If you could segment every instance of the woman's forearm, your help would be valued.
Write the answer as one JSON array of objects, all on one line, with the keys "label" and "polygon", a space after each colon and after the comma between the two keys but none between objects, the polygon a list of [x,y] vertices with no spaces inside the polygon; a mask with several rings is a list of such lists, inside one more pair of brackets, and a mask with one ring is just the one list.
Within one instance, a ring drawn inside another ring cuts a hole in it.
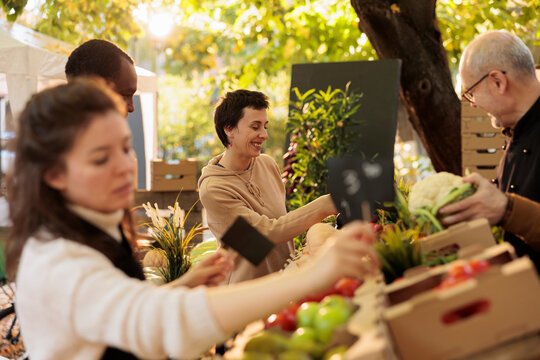
[{"label": "woman's forearm", "polygon": [[286,243],[296,236],[307,230],[313,225],[321,221],[329,216],[337,214],[336,210],[332,201],[330,195],[323,195],[315,200],[276,219],[270,219],[262,217],[256,221],[253,225],[263,233],[267,235],[272,241],[278,244]]},{"label": "woman's forearm", "polygon": [[263,318],[269,314],[286,307],[291,300],[296,300],[308,294],[314,289],[313,278],[303,270],[284,273],[277,273],[264,278],[216,288],[208,289],[207,294],[209,306],[222,330],[229,333],[239,330],[251,321]]}]

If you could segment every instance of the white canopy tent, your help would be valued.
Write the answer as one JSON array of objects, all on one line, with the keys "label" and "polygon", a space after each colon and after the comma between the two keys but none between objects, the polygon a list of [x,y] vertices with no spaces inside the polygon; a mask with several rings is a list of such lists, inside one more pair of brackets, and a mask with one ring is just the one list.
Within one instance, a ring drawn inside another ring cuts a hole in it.
[{"label": "white canopy tent", "polygon": [[[76,48],[72,45],[42,34],[21,25],[0,20],[0,83],[0,95],[7,94],[12,112],[15,116],[21,111],[32,94],[44,88],[66,81],[64,70],[67,57]],[[150,162],[157,154],[157,77],[154,73],[136,66],[138,78],[138,92],[141,102],[141,108],[139,113],[134,116],[142,116],[142,139],[144,139],[142,146],[144,158],[144,163],[139,165],[138,170],[144,169],[146,184],[150,184],[150,172],[145,170],[150,168]],[[136,153],[140,159],[139,152]],[[138,136],[134,136],[135,141]],[[138,144],[134,144],[136,148]]]}]

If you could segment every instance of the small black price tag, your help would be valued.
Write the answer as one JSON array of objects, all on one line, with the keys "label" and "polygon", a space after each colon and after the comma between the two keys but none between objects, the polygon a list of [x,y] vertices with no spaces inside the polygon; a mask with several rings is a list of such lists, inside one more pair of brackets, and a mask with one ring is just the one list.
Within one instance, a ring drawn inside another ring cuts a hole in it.
[{"label": "small black price tag", "polygon": [[378,208],[382,207],[384,201],[392,201],[394,197],[393,180],[393,160],[377,159],[372,161],[368,161],[355,157],[349,157],[347,158],[330,158],[327,163],[328,173],[328,190],[331,195],[335,205],[340,214],[340,221],[344,224],[356,219],[361,219],[367,221],[371,221],[371,214]]},{"label": "small black price tag", "polygon": [[244,219],[242,217],[238,216],[234,222],[222,237],[221,241],[236,251],[242,256],[257,267],[270,252],[276,245],[268,239]]}]

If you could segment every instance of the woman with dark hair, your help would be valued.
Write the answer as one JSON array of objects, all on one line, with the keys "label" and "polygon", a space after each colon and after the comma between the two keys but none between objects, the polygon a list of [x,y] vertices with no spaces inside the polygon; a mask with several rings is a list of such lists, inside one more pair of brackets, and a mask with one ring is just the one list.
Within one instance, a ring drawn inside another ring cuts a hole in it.
[{"label": "woman with dark hair", "polygon": [[285,190],[278,165],[270,156],[261,153],[263,143],[267,140],[267,110],[269,106],[267,96],[260,92],[245,90],[236,90],[225,95],[215,109],[214,121],[217,134],[225,148],[224,152],[211,160],[203,170],[199,183],[200,200],[207,212],[208,226],[218,241],[237,217],[241,216],[277,245],[259,266],[255,266],[238,256],[234,259],[235,267],[229,278],[229,284],[263,276],[282,269],[290,255],[294,253],[294,246],[292,239],[323,219],[337,213],[330,196],[325,195],[300,208],[287,213],[285,202]]},{"label": "woman with dark hair", "polygon": [[[174,287],[158,287],[144,280],[141,267],[134,258],[124,230],[120,225],[133,199],[134,166],[129,129],[123,114],[125,108],[117,94],[92,81],[75,81],[34,95],[21,115],[16,147],[14,167],[8,182],[8,197],[13,227],[8,243],[12,268],[22,248],[17,274],[17,307],[23,338],[31,359],[90,359],[193,358],[252,321],[284,307],[291,301],[327,287],[341,276],[361,277],[376,270],[377,258],[369,244],[375,238],[367,224],[354,224],[344,229],[314,261],[298,271],[280,276],[273,276],[229,287],[198,288]],[[222,268],[232,265],[223,260]],[[368,256],[372,261],[359,261]]]}]

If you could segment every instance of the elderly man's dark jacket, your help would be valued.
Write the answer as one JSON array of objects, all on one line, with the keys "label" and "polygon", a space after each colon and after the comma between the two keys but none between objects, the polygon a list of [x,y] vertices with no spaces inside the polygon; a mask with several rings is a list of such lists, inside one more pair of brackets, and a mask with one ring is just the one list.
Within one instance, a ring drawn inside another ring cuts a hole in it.
[{"label": "elderly man's dark jacket", "polygon": [[[540,203],[540,97],[529,110],[518,122],[514,129],[508,133],[507,141],[505,147],[505,152],[498,168],[497,181],[499,189],[505,192],[515,193]],[[540,254],[527,245],[524,241],[510,233],[505,233],[505,240],[511,243],[516,249],[517,255],[529,255],[540,272]]]}]

